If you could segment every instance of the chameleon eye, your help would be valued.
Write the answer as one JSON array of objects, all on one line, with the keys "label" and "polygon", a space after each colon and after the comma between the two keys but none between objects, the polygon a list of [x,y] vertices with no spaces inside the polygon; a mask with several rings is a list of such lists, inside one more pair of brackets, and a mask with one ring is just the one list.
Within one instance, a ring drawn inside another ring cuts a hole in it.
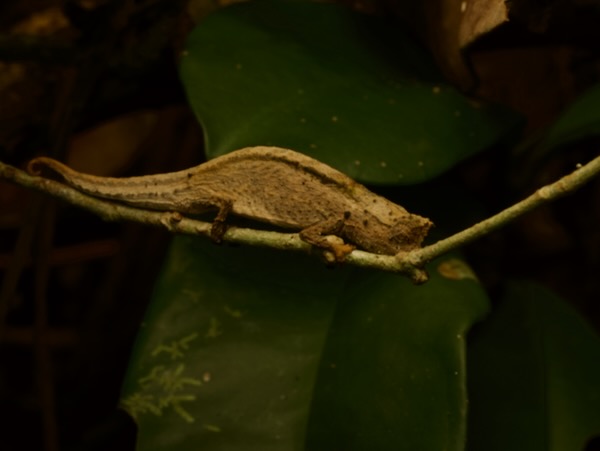
[{"label": "chameleon eye", "polygon": [[391,234],[393,240],[399,243],[405,243],[416,247],[420,246],[425,237],[426,237],[429,230],[433,224],[427,218],[421,218],[421,221],[413,221],[411,222],[401,221],[397,223],[392,227]]},{"label": "chameleon eye", "polygon": [[401,222],[397,222],[392,228],[391,230],[391,234],[394,239],[407,239],[405,238],[411,235],[411,228],[406,222],[402,221]]}]

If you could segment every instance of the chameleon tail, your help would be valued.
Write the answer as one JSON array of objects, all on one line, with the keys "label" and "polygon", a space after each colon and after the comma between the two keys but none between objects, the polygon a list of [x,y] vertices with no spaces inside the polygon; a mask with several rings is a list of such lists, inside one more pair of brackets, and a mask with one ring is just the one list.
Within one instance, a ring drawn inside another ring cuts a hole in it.
[{"label": "chameleon tail", "polygon": [[[166,174],[121,178],[96,176],[79,172],[54,159],[46,157],[39,157],[30,161],[27,166],[27,171],[33,175],[39,175],[43,169],[47,168],[56,173],[63,179],[65,183],[80,191],[94,196],[122,201],[126,203],[160,209],[162,205],[161,194],[173,192],[174,186],[181,185],[181,181],[188,178],[189,170],[174,172]],[[132,188],[136,194],[135,198],[131,197]],[[156,183],[156,178],[160,176],[160,184]]]},{"label": "chameleon tail", "polygon": [[44,157],[39,157],[30,161],[27,166],[27,171],[33,175],[40,175],[44,168],[47,168],[59,175],[63,179],[65,183],[85,193],[97,196],[111,198],[119,198],[119,188],[123,182],[119,178],[100,177],[89,174],[81,173],[52,158]]}]

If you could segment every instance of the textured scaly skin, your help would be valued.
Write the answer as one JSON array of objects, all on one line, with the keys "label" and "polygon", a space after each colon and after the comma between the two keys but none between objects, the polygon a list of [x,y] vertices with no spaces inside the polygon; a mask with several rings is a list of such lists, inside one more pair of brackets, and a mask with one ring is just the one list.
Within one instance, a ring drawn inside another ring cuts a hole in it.
[{"label": "textured scaly skin", "polygon": [[329,234],[336,235],[366,251],[391,255],[420,247],[432,224],[429,219],[409,213],[402,207],[372,192],[347,176],[325,164],[295,151],[273,147],[250,147],[230,153],[189,169],[171,173],[122,178],[101,177],[80,173],[53,159],[42,157],[32,160],[28,167],[30,172],[38,173],[41,167],[46,167],[59,174],[67,184],[80,191],[96,197],[110,199],[141,208],[195,214],[218,209],[217,221],[222,222],[229,213],[300,232],[302,238],[309,243],[332,250],[341,258],[351,250],[347,245],[344,251],[323,237]]}]

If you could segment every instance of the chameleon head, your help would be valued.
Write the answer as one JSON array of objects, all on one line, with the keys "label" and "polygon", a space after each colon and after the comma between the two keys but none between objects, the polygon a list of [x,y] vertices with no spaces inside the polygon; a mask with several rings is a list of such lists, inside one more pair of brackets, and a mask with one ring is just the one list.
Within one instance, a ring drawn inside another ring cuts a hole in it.
[{"label": "chameleon head", "polygon": [[408,251],[419,248],[424,240],[433,224],[428,218],[422,217],[417,215],[409,214],[407,217],[397,222],[391,227],[389,239],[399,251]]}]

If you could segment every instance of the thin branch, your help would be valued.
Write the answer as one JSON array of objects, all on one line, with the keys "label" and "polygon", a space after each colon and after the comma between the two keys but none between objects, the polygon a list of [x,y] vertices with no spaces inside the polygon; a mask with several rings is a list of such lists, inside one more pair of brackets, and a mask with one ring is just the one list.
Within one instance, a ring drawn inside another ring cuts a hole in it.
[{"label": "thin branch", "polygon": [[504,226],[536,208],[564,196],[572,193],[591,180],[600,173],[600,155],[585,165],[579,167],[572,173],[563,177],[557,181],[541,188],[525,199],[509,207],[495,215],[451,236],[411,253],[409,260],[412,265],[420,266],[452,250],[465,245]]},{"label": "thin branch", "polygon": [[[356,250],[346,257],[345,263],[405,274],[416,283],[424,283],[427,279],[427,274],[422,268],[428,262],[448,252],[506,225],[526,213],[541,205],[573,192],[600,173],[600,156],[552,184],[542,187],[526,199],[471,227],[423,248],[394,256],[380,255]],[[108,221],[132,221],[162,227],[173,233],[210,236],[211,223],[187,218],[175,212],[163,212],[144,210],[92,197],[61,183],[36,176],[32,176],[18,169],[0,162],[0,179],[5,179],[31,189],[41,191],[92,212]],[[284,250],[309,252],[314,248],[300,239],[298,233],[284,233],[234,227],[230,227],[222,239],[227,242],[269,247]]]}]

